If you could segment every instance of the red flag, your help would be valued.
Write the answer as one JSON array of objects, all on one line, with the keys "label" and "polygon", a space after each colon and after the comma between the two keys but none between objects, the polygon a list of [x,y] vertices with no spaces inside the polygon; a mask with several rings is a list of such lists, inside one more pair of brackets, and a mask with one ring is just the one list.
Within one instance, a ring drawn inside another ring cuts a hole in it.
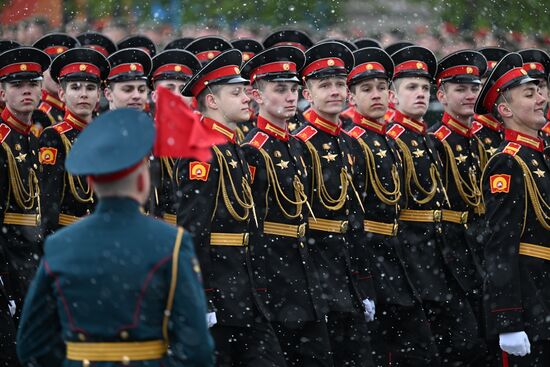
[{"label": "red flag", "polygon": [[211,149],[212,145],[226,143],[226,138],[222,135],[208,129],[203,125],[198,114],[191,109],[185,101],[182,96],[175,94],[168,89],[163,87],[158,87],[157,94],[155,119],[156,131],[156,139],[153,151],[154,156],[159,157],[184,158],[193,158],[202,161],[207,161],[211,159]]}]

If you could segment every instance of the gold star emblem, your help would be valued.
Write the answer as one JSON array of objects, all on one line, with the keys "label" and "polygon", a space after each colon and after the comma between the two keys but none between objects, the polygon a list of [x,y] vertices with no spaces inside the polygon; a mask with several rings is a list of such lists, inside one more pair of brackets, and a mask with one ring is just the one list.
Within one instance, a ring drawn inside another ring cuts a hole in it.
[{"label": "gold star emblem", "polygon": [[326,150],[330,149],[330,144],[326,143],[322,145],[322,148]]},{"label": "gold star emblem", "polygon": [[381,158],[385,158],[387,153],[387,150],[379,150],[379,152],[375,154]]},{"label": "gold star emblem", "polygon": [[287,161],[281,160],[280,162],[275,165],[279,166],[282,169],[284,169],[288,168],[289,161]]},{"label": "gold star emblem", "polygon": [[233,169],[237,168],[238,162],[233,159],[228,163],[232,166]]},{"label": "gold star emblem", "polygon": [[337,154],[329,153],[323,156],[322,157],[327,160],[327,162],[335,161],[335,159],[337,156]]},{"label": "gold star emblem", "polygon": [[297,128],[297,124],[293,122],[291,123],[289,123],[288,126],[289,130],[292,131],[296,129]]},{"label": "gold star emblem", "polygon": [[21,145],[18,143],[16,143],[15,146],[16,151],[20,151],[21,149]]},{"label": "gold star emblem", "polygon": [[544,171],[539,168],[537,170],[533,171],[539,178],[543,178],[545,175],[545,171]]},{"label": "gold star emblem", "polygon": [[454,158],[457,160],[457,164],[460,164],[465,162],[467,158],[468,157],[462,154],[461,154],[458,156]]},{"label": "gold star emblem", "polygon": [[423,156],[425,152],[425,150],[422,150],[417,148],[416,150],[412,152],[415,156],[417,158],[419,158]]},{"label": "gold star emblem", "polygon": [[19,153],[19,154],[16,158],[17,161],[20,162],[20,163],[25,161],[26,159],[27,154]]},{"label": "gold star emblem", "polygon": [[487,151],[491,156],[494,155],[497,150],[497,148],[493,147],[489,148],[488,147]]}]

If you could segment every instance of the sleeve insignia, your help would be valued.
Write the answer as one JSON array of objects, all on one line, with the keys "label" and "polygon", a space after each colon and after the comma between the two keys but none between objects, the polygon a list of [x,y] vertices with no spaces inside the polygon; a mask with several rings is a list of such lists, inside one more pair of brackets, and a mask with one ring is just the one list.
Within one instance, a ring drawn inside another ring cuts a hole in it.
[{"label": "sleeve insignia", "polygon": [[439,129],[438,128],[434,134],[437,139],[441,141],[445,141],[446,138],[451,134],[451,130],[446,126],[442,125]]},{"label": "sleeve insignia", "polygon": [[252,138],[248,144],[258,149],[261,149],[268,139],[269,137],[268,135],[262,132],[257,132],[253,138]]},{"label": "sleeve insignia", "polygon": [[206,162],[192,161],[194,162],[190,162],[189,169],[189,176],[190,180],[198,180],[207,181],[210,169],[210,164]]},{"label": "sleeve insignia", "polygon": [[473,121],[471,131],[474,134],[481,130],[483,127],[483,125],[481,123],[477,121]]},{"label": "sleeve insignia", "polygon": [[308,125],[295,135],[298,138],[304,142],[306,142],[312,138],[318,131],[313,127],[309,125]]},{"label": "sleeve insignia", "polygon": [[510,185],[511,175],[505,174],[496,174],[498,175],[494,175],[490,176],[490,183],[491,193],[508,193],[509,191]]},{"label": "sleeve insignia", "polygon": [[7,125],[3,123],[1,124],[0,125],[0,143],[3,143],[11,131],[11,128]]},{"label": "sleeve insignia", "polygon": [[357,139],[362,136],[365,132],[366,131],[362,128],[358,126],[354,126],[351,130],[345,132],[351,137]]},{"label": "sleeve insignia", "polygon": [[253,182],[255,177],[256,167],[251,165],[248,165],[249,170],[250,174],[250,180],[252,184]]},{"label": "sleeve insignia", "polygon": [[398,139],[405,130],[406,129],[402,126],[397,124],[395,124],[387,131],[386,135],[395,140]]},{"label": "sleeve insignia", "polygon": [[41,149],[40,147],[39,158],[39,162],[43,165],[55,165],[58,151],[56,148],[50,147],[42,147]]},{"label": "sleeve insignia", "polygon": [[59,134],[63,134],[68,131],[72,130],[72,126],[68,123],[66,122],[62,122],[53,126],[53,127]]},{"label": "sleeve insignia", "polygon": [[508,155],[514,156],[518,153],[521,148],[521,145],[517,143],[511,142],[509,142],[505,148],[504,147],[503,153],[510,154]]}]

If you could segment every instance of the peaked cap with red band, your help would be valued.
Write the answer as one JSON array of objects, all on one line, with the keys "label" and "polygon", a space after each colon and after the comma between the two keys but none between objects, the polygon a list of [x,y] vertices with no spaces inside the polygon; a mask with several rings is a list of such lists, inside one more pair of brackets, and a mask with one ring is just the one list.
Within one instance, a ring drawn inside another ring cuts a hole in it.
[{"label": "peaked cap with red band", "polygon": [[98,82],[106,80],[110,70],[110,66],[108,61],[100,52],[90,48],[75,48],[66,51],[55,59],[50,66],[50,70],[51,76],[54,81],[67,80],[77,81],[88,80]]},{"label": "peaked cap with red band", "polygon": [[190,43],[195,40],[195,38],[189,37],[183,37],[170,41],[164,48],[164,50],[179,49],[184,50],[187,46]]},{"label": "peaked cap with red band", "polygon": [[232,40],[231,43],[232,47],[241,51],[242,53],[243,64],[247,62],[256,55],[264,50],[263,45],[259,42],[253,39],[245,38],[241,39]]},{"label": "peaked cap with red band", "polygon": [[414,43],[406,41],[400,41],[389,45],[383,49],[391,56],[396,52],[406,47],[412,46],[415,44]]},{"label": "peaked cap with red band", "polygon": [[353,40],[354,45],[359,49],[365,48],[369,47],[382,48],[381,43],[376,40],[372,38],[360,38]]},{"label": "peaked cap with red band", "polygon": [[0,53],[2,53],[15,48],[21,47],[21,44],[15,41],[9,40],[0,40]]},{"label": "peaked cap with red band", "polygon": [[306,58],[305,65],[301,71],[302,78],[318,78],[336,76],[346,76],[354,68],[354,57],[352,51],[346,46],[339,42],[328,42],[319,43],[307,50],[305,53]]},{"label": "peaked cap with red band", "polygon": [[76,38],[80,43],[82,47],[89,48],[93,49],[100,52],[106,57],[107,57],[118,50],[114,42],[109,38],[100,33],[96,32],[88,32],[80,34]]},{"label": "peaked cap with red band", "polygon": [[550,73],[550,56],[544,51],[540,49],[526,49],[518,51],[522,58],[524,63],[523,67],[528,73],[528,75],[534,78],[539,78],[547,80]]},{"label": "peaked cap with red band", "polygon": [[225,51],[233,48],[231,44],[228,41],[221,37],[215,36],[208,36],[204,37],[200,37],[189,43],[185,49],[188,51],[193,53],[199,60],[203,66],[208,63],[212,61],[215,57],[219,55]]},{"label": "peaked cap with red band", "polygon": [[24,80],[41,80],[43,72],[48,69],[51,61],[50,57],[44,52],[33,47],[18,47],[4,52],[0,58],[0,81],[9,82]]},{"label": "peaked cap with red band", "polygon": [[187,81],[196,73],[201,69],[201,63],[191,52],[179,49],[172,49],[161,52],[152,59],[152,69],[150,74],[150,78],[153,83],[160,80],[178,80]]},{"label": "peaked cap with red band", "polygon": [[154,57],[156,54],[156,47],[153,41],[149,38],[145,36],[141,35],[136,35],[134,36],[130,36],[120,41],[117,45],[118,50],[130,48],[137,48],[141,49],[147,53],[150,57]]},{"label": "peaked cap with red band", "polygon": [[[487,68],[486,73],[489,74],[496,65],[503,57],[509,53],[509,51],[503,48],[497,47],[486,47],[482,48],[479,48],[477,51],[484,55],[487,61]],[[482,75],[483,77],[488,75]]]},{"label": "peaked cap with red band", "polygon": [[43,36],[33,44],[33,47],[41,50],[45,52],[53,61],[57,56],[70,49],[80,46],[79,41],[75,38],[63,33],[52,33]]},{"label": "peaked cap with red band", "polygon": [[488,77],[476,101],[475,109],[474,110],[476,114],[484,114],[491,113],[499,95],[504,91],[531,82],[538,84],[539,81],[529,76],[527,72],[523,67],[523,58],[517,53],[509,53],[496,65]]},{"label": "peaked cap with red band", "polygon": [[353,52],[355,60],[355,66],[349,74],[348,77],[348,84],[351,85],[358,83],[366,79],[376,78],[391,79],[394,71],[394,65],[390,56],[382,49],[374,47],[368,47]]},{"label": "peaked cap with red band", "polygon": [[249,79],[252,83],[257,80],[262,79],[273,81],[285,81],[300,82],[298,71],[303,67],[305,60],[305,54],[298,48],[291,46],[277,46],[266,50],[256,55],[243,66],[241,73],[244,79]]},{"label": "peaked cap with red band", "polygon": [[146,80],[150,72],[152,65],[151,59],[147,53],[141,49],[137,48],[126,48],[118,51],[109,56],[108,60],[111,66],[111,70],[107,79],[110,82],[120,82],[136,80]]},{"label": "peaked cap with red band", "polygon": [[481,77],[485,74],[487,67],[487,62],[484,56],[479,52],[471,50],[461,50],[448,55],[438,62],[436,76],[436,82],[438,86],[442,83],[446,82],[474,84],[481,84]]},{"label": "peaked cap with red band", "polygon": [[277,46],[292,46],[296,47],[305,52],[308,49],[314,45],[314,44],[310,37],[305,33],[301,31],[297,30],[287,29],[283,29],[275,32],[271,34],[264,39],[263,44],[264,48],[266,49]]},{"label": "peaked cap with red band", "polygon": [[196,97],[205,89],[210,85],[227,84],[244,84],[248,83],[248,80],[243,78],[240,73],[240,67],[242,59],[242,55],[240,51],[236,49],[231,49],[222,53],[207,64],[189,80],[182,92],[183,96],[192,96]]},{"label": "peaked cap with red band", "polygon": [[437,64],[436,58],[432,51],[426,48],[419,46],[408,46],[398,50],[394,53],[390,54],[395,66],[393,78],[408,77],[423,77],[433,79],[435,75]]}]

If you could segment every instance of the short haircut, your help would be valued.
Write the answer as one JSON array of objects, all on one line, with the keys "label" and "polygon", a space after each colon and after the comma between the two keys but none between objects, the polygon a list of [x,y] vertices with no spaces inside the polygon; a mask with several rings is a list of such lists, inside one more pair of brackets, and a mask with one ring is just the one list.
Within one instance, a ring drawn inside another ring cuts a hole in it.
[{"label": "short haircut", "polygon": [[213,94],[219,96],[219,92],[221,89],[225,84],[214,84],[216,85],[207,86],[197,97],[197,103],[199,112],[203,113],[204,114],[205,113],[207,109],[206,102],[206,96],[209,94]]},{"label": "short haircut", "polygon": [[494,117],[501,122],[503,122],[503,118],[502,117],[498,111],[498,105],[502,103],[506,103],[511,102],[512,98],[512,94],[510,93],[510,89],[507,89],[499,94],[495,103],[492,108],[491,112]]}]

